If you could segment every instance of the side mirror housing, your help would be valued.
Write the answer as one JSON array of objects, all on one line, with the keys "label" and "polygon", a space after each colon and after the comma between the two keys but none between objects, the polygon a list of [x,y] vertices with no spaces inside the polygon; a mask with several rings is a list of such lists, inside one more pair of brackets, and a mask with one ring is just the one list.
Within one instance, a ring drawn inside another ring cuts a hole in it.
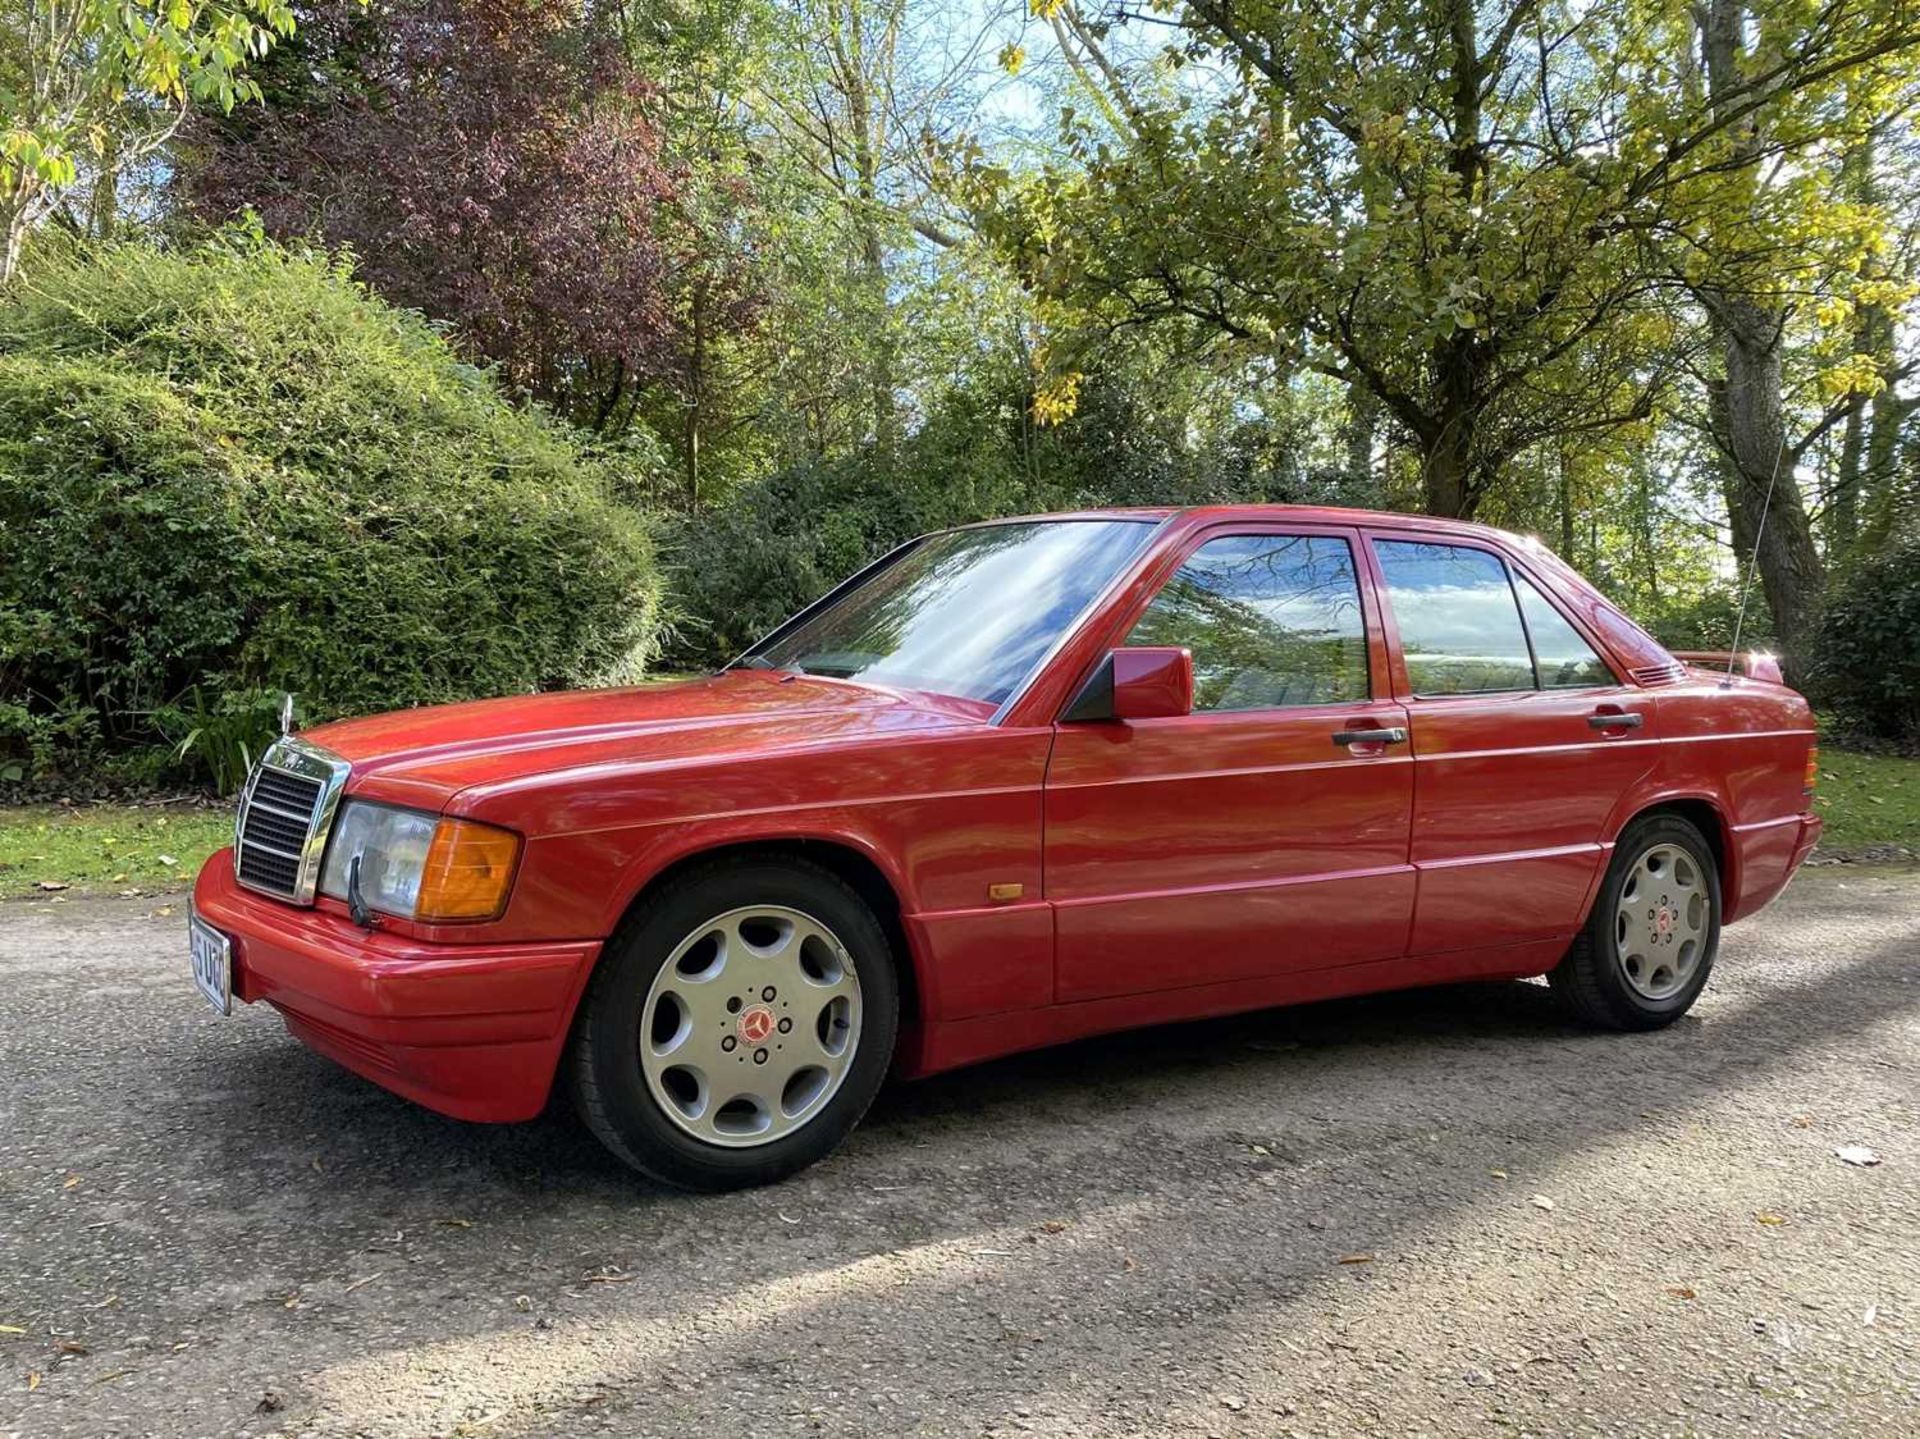
[{"label": "side mirror housing", "polygon": [[1187,716],[1193,709],[1194,680],[1191,651],[1180,647],[1131,647],[1112,650],[1101,663],[1063,717],[1065,721],[1130,720]]}]

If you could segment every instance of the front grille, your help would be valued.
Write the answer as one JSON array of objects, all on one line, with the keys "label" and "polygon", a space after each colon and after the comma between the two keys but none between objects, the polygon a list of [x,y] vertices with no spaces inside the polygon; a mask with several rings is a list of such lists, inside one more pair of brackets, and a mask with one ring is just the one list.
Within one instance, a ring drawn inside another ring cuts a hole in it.
[{"label": "front grille", "polygon": [[270,748],[252,774],[241,801],[235,831],[235,875],[243,886],[303,905],[313,901],[322,850],[349,768],[344,760],[305,741],[286,737]]}]

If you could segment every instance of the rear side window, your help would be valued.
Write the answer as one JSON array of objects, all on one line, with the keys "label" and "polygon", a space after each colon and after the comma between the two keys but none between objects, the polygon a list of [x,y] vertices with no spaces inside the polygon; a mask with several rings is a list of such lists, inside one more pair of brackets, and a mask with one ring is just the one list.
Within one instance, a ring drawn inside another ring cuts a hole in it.
[{"label": "rear side window", "polygon": [[1535,654],[1540,687],[1546,689],[1609,686],[1617,682],[1607,665],[1543,595],[1524,575],[1513,576]]},{"label": "rear side window", "polygon": [[1195,663],[1195,711],[1232,711],[1365,701],[1370,695],[1367,648],[1357,573],[1350,544],[1339,537],[1259,534],[1220,537],[1202,544],[1157,594],[1126,640],[1130,646],[1180,646],[1190,649]]},{"label": "rear side window", "polygon": [[1440,696],[1535,689],[1532,657],[1513,588],[1501,559],[1486,551],[1461,546],[1399,541],[1375,541],[1375,548],[1397,623],[1409,682],[1416,695]]}]

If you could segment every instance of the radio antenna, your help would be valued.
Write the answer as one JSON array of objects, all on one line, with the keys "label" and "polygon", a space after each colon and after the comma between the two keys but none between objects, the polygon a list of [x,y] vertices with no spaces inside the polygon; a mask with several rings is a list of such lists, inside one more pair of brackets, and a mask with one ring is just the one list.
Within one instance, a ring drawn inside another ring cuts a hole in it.
[{"label": "radio antenna", "polygon": [[1771,502],[1787,445],[1784,425],[1767,489],[1745,577],[1742,583],[1732,646],[1729,653],[1722,688],[1731,687],[1739,655],[1739,644],[1760,548],[1771,511]]}]

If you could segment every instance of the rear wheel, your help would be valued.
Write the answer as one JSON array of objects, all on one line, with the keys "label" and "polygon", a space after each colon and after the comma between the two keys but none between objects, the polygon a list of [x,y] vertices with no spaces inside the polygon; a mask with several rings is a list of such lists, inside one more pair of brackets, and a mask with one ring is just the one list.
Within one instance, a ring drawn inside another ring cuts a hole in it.
[{"label": "rear wheel", "polygon": [[589,988],[576,1034],[570,1073],[577,1104],[590,1129],[623,1161],[655,1179],[692,1189],[719,1190],[772,1182],[831,1153],[865,1113],[889,1068],[898,1022],[898,984],[884,931],[858,895],[835,876],[804,861],[718,861],[682,877],[653,898],[612,943]]},{"label": "rear wheel", "polygon": [[1691,823],[1674,815],[1653,815],[1634,822],[1621,836],[1586,927],[1549,979],[1556,994],[1577,1017],[1604,1028],[1642,1030],[1664,1027],[1686,1013],[1706,984],[1716,954],[1721,926],[1721,896],[1717,866],[1705,839]]}]

